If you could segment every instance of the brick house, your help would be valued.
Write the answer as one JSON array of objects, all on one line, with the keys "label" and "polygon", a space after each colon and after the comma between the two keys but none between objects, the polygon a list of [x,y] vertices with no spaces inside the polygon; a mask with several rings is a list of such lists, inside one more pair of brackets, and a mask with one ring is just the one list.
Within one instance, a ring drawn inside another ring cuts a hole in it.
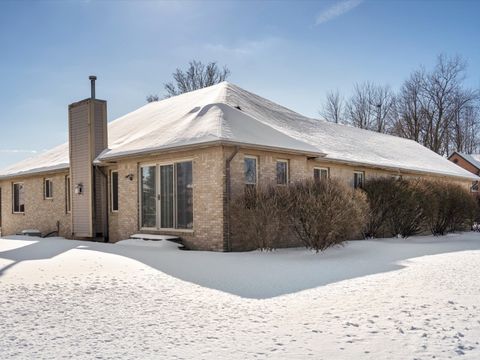
[{"label": "brick house", "polygon": [[113,243],[139,232],[179,236],[189,248],[221,251],[242,250],[242,244],[232,244],[229,235],[229,202],[244,191],[245,184],[255,185],[271,183],[279,185],[306,179],[336,177],[353,187],[361,186],[366,178],[378,176],[428,177],[454,181],[468,187],[476,176],[413,141],[314,119],[308,118],[227,82],[146,105],[107,124],[107,102],[96,99],[92,77],[92,97],[69,105],[69,141],[34,158],[25,160],[0,172],[1,208],[1,231],[4,236],[31,228],[46,233],[57,230],[62,237],[82,239],[103,239]]},{"label": "brick house", "polygon": [[[480,154],[469,154],[458,152],[454,152],[447,158],[451,161],[466,170],[476,175],[480,175]],[[475,193],[478,192],[479,184],[476,180],[472,182],[471,191]]]}]

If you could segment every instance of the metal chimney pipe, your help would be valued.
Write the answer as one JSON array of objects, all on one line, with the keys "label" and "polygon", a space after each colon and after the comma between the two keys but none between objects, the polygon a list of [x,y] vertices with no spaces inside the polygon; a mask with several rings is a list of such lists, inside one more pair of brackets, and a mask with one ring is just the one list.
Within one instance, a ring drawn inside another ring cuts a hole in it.
[{"label": "metal chimney pipe", "polygon": [[97,78],[96,76],[92,75],[88,77],[90,78],[89,79],[91,83],[91,99],[95,99],[95,82]]}]

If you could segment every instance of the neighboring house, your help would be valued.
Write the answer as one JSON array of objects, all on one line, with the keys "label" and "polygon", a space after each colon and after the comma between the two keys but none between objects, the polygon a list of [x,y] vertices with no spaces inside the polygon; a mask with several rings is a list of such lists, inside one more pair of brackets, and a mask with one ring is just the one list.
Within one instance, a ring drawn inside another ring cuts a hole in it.
[{"label": "neighboring house", "polygon": [[[450,155],[448,159],[459,166],[468,171],[476,175],[480,175],[480,154],[468,154],[457,152],[455,152]],[[472,182],[471,189],[472,192],[478,192],[479,184],[477,180]]]},{"label": "neighboring house", "polygon": [[103,239],[113,242],[127,238],[133,233],[144,232],[179,236],[189,248],[224,251],[244,249],[243,243],[231,243],[229,233],[229,202],[244,193],[244,186],[273,183],[279,186],[299,180],[336,177],[353,187],[360,187],[368,177],[383,176],[428,177],[458,182],[468,187],[478,177],[413,141],[306,117],[224,81],[217,85],[148,104],[108,124],[105,101],[95,99],[93,86],[92,97],[69,105],[69,142],[31,159],[23,161],[0,172],[2,232],[6,236],[30,227],[46,233],[59,228],[60,235],[70,238]]}]

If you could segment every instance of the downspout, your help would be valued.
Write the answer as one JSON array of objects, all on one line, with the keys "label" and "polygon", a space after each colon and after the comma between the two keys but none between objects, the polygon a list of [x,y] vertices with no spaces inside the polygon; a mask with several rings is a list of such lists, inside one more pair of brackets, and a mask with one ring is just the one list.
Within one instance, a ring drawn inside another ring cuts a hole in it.
[{"label": "downspout", "polygon": [[232,154],[226,159],[225,176],[225,186],[224,209],[224,242],[223,246],[225,252],[231,252],[230,229],[231,217],[230,213],[231,191],[231,162],[238,152],[240,147],[235,146]]},{"label": "downspout", "polygon": [[[94,169],[100,173],[104,178],[105,179],[105,183],[106,189],[105,187],[106,195],[106,204],[107,208],[105,212],[104,237],[104,242],[109,242],[109,225],[108,196],[108,192],[109,188],[108,183],[108,178],[107,176],[101,169],[98,165],[94,165]],[[95,180],[93,183],[95,189]]]}]

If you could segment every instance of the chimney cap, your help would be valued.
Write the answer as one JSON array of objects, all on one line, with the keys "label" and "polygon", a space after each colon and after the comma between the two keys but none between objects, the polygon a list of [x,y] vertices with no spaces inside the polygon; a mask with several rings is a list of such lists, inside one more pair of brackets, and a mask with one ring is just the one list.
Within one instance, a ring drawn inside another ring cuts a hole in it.
[{"label": "chimney cap", "polygon": [[89,78],[89,80],[97,80],[97,77],[94,75],[90,75]]}]

